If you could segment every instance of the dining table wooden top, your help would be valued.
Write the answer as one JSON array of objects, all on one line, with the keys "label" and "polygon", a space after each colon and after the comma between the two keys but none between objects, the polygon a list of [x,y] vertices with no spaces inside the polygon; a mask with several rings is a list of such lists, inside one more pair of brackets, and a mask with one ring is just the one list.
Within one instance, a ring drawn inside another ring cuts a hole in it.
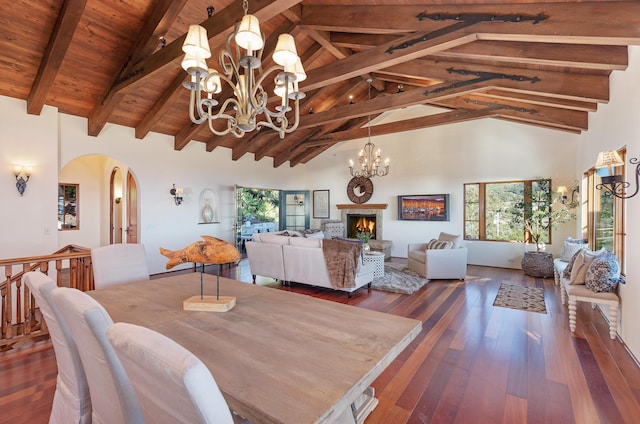
[{"label": "dining table wooden top", "polygon": [[308,296],[219,277],[220,296],[236,296],[236,306],[228,312],[183,311],[183,300],[200,294],[201,276],[205,295],[216,295],[216,275],[189,273],[127,284],[87,292],[105,308],[115,322],[129,322],[150,328],[169,337],[195,354],[210,370],[231,409],[254,423],[283,423],[294,424],[335,422],[417,335],[421,329],[420,321],[315,298]]}]

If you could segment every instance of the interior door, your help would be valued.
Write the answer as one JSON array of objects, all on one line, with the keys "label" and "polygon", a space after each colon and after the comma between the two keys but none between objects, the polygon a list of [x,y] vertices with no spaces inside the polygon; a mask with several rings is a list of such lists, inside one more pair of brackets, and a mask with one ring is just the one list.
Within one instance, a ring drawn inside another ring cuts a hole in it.
[{"label": "interior door", "polygon": [[116,167],[112,171],[110,181],[110,230],[110,244],[122,243],[123,227],[123,214],[122,191],[123,183],[120,168]]},{"label": "interior door", "polygon": [[128,170],[127,175],[126,194],[127,192],[126,211],[127,218],[126,239],[126,243],[138,243],[138,211],[137,188],[136,182],[132,174]]}]

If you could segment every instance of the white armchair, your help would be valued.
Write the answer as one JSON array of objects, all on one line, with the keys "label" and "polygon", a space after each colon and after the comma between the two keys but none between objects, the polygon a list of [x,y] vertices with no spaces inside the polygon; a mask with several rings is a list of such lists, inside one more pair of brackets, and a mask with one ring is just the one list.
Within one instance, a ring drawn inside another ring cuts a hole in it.
[{"label": "white armchair", "polygon": [[458,279],[462,280],[466,277],[467,259],[468,252],[466,247],[456,247],[445,249],[427,249],[427,243],[408,244],[408,268],[426,279]]}]

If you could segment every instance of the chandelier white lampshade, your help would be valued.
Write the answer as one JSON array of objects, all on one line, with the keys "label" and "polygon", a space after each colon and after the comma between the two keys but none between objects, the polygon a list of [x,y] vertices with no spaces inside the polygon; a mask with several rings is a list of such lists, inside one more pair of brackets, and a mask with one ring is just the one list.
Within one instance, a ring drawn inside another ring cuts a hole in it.
[{"label": "chandelier white lampshade", "polygon": [[[358,160],[359,168],[354,169],[354,164],[353,159],[349,161],[350,174],[355,177],[360,177],[371,178],[377,176],[383,177],[389,173],[389,166],[390,162],[388,158],[384,160],[384,166],[381,168],[382,161],[380,148],[376,150],[375,144],[372,143],[371,138],[371,114],[368,118],[367,130],[368,134],[368,141],[363,148],[360,150]],[[371,79],[367,79],[368,85],[368,99],[371,100]]]},{"label": "chandelier white lampshade", "polygon": [[[227,38],[225,47],[219,54],[220,71],[207,66],[206,59],[211,57],[206,29],[198,25],[191,25],[183,45],[184,56],[182,67],[192,78],[183,84],[190,92],[189,116],[193,123],[200,124],[207,121],[211,132],[219,136],[231,134],[239,138],[248,132],[267,127],[277,131],[282,139],[288,133],[295,131],[299,123],[299,101],[306,95],[299,91],[298,82],[303,81],[306,76],[292,36],[288,34],[280,35],[272,57],[276,64],[262,72],[261,59],[264,40],[256,17],[247,13],[248,9],[248,1],[243,2],[244,15],[241,21]],[[276,73],[274,79],[275,91],[282,99],[279,105],[270,110],[267,105],[269,97],[263,86],[267,76]],[[228,99],[216,99],[214,95],[221,93],[223,84],[228,85],[234,93]],[[217,120],[227,121],[224,129],[215,128],[213,122]],[[293,107],[289,106],[289,101],[293,101]],[[293,116],[286,115],[293,110]]]}]

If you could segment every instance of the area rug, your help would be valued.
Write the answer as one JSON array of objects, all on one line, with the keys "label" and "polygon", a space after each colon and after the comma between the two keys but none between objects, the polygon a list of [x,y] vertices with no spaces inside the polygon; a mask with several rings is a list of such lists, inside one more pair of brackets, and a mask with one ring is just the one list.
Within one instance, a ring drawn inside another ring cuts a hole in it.
[{"label": "area rug", "polygon": [[379,290],[407,294],[411,294],[413,293],[425,285],[429,280],[422,278],[416,273],[410,270],[403,264],[389,262],[384,263],[385,269],[385,274],[383,277],[375,278],[372,283],[372,288]]},{"label": "area rug", "polygon": [[496,306],[533,312],[543,313],[547,314],[544,296],[544,288],[527,287],[505,283],[502,283],[499,289],[493,305]]}]

